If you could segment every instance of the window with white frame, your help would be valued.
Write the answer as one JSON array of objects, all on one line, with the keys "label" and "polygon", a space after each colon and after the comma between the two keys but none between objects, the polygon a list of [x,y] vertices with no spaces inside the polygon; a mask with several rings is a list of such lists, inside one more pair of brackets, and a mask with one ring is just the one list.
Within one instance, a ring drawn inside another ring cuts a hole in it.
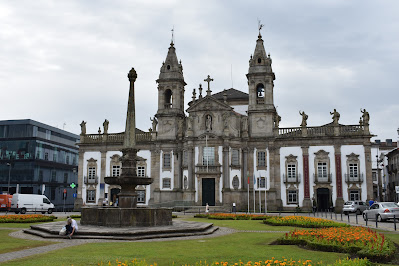
[{"label": "window with white frame", "polygon": [[163,168],[171,168],[171,154],[169,153],[164,153],[163,156]]},{"label": "window with white frame", "polygon": [[317,174],[318,178],[325,179],[329,178],[328,177],[327,167],[327,163],[325,162],[318,162],[317,167]]},{"label": "window with white frame", "polygon": [[140,177],[145,177],[145,167],[143,166],[138,166],[137,169],[137,176]]},{"label": "window with white frame", "polygon": [[204,147],[203,150],[203,165],[215,165],[215,147]]},{"label": "window with white frame", "polygon": [[264,151],[258,151],[257,155],[259,156],[257,158],[258,166],[266,166],[266,152]]},{"label": "window with white frame", "polygon": [[120,176],[120,171],[121,173],[120,169],[121,171],[121,166],[119,165],[112,165],[112,177],[116,177]]},{"label": "window with white frame", "polygon": [[352,178],[357,178],[358,176],[358,164],[350,163],[349,166],[349,177]]},{"label": "window with white frame", "polygon": [[296,177],[296,164],[288,164],[287,167],[287,178],[290,179],[295,179]]},{"label": "window with white frame", "polygon": [[96,198],[96,190],[87,190],[87,202],[95,202]]},{"label": "window with white frame", "polygon": [[257,181],[258,185],[258,188],[266,188],[266,181],[265,177],[258,177],[257,179],[258,183]]},{"label": "window with white frame", "polygon": [[137,190],[137,202],[140,203],[145,203],[146,197],[146,191],[144,190]]},{"label": "window with white frame", "polygon": [[350,201],[356,201],[360,200],[360,194],[358,190],[350,190],[349,197]]},{"label": "window with white frame", "polygon": [[235,166],[239,166],[240,165],[239,154],[239,149],[232,149],[231,161],[231,165]]},{"label": "window with white frame", "polygon": [[45,160],[49,160],[49,156],[48,152],[45,152],[44,157]]},{"label": "window with white frame", "polygon": [[298,202],[297,200],[298,196],[297,194],[297,190],[288,190],[287,198],[288,202],[288,204],[296,203]]},{"label": "window with white frame", "polygon": [[96,175],[96,167],[89,167],[88,170],[88,178],[91,179],[95,179]]},{"label": "window with white frame", "polygon": [[171,179],[169,178],[163,178],[162,181],[162,186],[165,190],[166,187],[166,189],[170,189],[171,187]]}]

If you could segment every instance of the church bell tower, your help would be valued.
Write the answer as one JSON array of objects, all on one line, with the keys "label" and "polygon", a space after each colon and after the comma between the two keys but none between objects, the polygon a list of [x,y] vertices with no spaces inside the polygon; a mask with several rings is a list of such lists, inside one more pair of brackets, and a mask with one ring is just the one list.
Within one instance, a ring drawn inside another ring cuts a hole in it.
[{"label": "church bell tower", "polygon": [[251,137],[265,137],[273,135],[274,118],[276,113],[276,110],[274,105],[273,94],[275,75],[271,68],[272,61],[269,54],[267,57],[260,31],[259,33],[254,53],[249,60],[249,68],[247,76],[249,91],[249,104],[248,108],[249,128],[249,133]]},{"label": "church bell tower", "polygon": [[184,111],[184,87],[186,84],[183,75],[183,68],[181,62],[178,62],[173,41],[172,39],[166,59],[161,68],[159,77],[156,81],[158,84],[158,110],[156,116],[158,120],[158,130],[157,139],[174,139],[177,135],[179,128],[182,124],[185,116]]}]

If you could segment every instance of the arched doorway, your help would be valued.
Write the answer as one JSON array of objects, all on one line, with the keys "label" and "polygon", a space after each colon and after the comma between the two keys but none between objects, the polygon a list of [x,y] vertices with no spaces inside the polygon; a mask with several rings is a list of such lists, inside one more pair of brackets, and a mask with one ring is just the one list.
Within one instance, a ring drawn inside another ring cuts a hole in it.
[{"label": "arched doorway", "polygon": [[330,189],[326,188],[318,188],[317,191],[317,207],[318,211],[324,211],[329,209],[331,205],[330,200]]}]

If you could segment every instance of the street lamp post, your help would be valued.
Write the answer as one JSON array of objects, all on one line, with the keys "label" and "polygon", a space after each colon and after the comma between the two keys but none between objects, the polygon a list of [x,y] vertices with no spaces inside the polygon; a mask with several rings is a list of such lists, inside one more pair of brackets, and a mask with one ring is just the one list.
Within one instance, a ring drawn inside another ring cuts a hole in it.
[{"label": "street lamp post", "polygon": [[7,163],[7,166],[9,166],[9,171],[8,186],[7,192],[8,196],[10,193],[9,189],[10,191],[10,179],[11,167],[11,163]]}]

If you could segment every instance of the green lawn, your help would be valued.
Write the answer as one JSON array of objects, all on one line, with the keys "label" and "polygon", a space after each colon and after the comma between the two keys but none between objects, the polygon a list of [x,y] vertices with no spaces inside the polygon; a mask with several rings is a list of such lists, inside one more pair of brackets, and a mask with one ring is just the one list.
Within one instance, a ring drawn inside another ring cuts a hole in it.
[{"label": "green lawn", "polygon": [[0,254],[2,253],[6,253],[25,249],[52,244],[54,244],[54,242],[44,241],[38,241],[26,240],[17,238],[13,238],[8,235],[14,230],[12,230],[0,229],[0,237],[1,241],[0,248]]},{"label": "green lawn", "polygon": [[313,261],[322,261],[326,263],[332,263],[341,258],[345,258],[348,254],[321,252],[304,250],[295,246],[290,246],[268,245],[282,234],[280,233],[236,233],[229,235],[215,238],[211,238],[199,240],[188,240],[157,242],[128,242],[88,244],[51,252],[46,254],[31,257],[12,262],[4,265],[96,265],[101,262],[105,263],[118,259],[124,261],[136,258],[140,260],[144,259],[151,264],[155,262],[159,265],[172,265],[174,262],[176,265],[189,264],[205,260],[209,262],[218,261],[238,262],[241,258],[242,261],[255,261],[264,260],[272,257],[279,258],[309,259]]}]

